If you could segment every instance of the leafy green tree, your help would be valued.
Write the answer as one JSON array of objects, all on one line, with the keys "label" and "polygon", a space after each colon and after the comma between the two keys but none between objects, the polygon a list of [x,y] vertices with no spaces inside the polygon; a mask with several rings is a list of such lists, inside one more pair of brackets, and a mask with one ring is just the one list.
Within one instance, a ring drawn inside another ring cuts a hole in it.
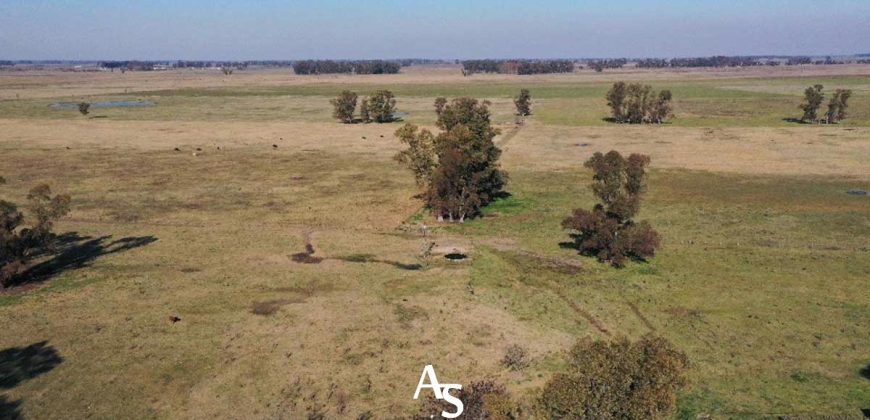
[{"label": "leafy green tree", "polygon": [[380,90],[370,97],[367,104],[368,114],[372,120],[378,123],[384,123],[391,122],[395,120],[394,114],[396,105],[396,101],[392,92],[388,90]]},{"label": "leafy green tree", "polygon": [[429,131],[425,129],[418,130],[418,127],[412,124],[406,124],[394,133],[408,148],[398,153],[395,157],[396,160],[406,165],[412,172],[418,185],[421,186],[430,184],[432,178],[432,174],[437,165],[437,158],[434,145],[435,141],[434,135]]},{"label": "leafy green tree", "polygon": [[369,112],[369,102],[367,98],[361,101],[360,107],[361,121],[367,123],[371,122],[371,116]]},{"label": "leafy green tree", "polygon": [[626,88],[626,84],[623,82],[616,82],[607,93],[606,97],[608,105],[611,109],[613,120],[620,123],[625,121],[625,112]]},{"label": "leafy green tree", "polygon": [[633,124],[643,123],[648,115],[650,110],[651,99],[653,95],[652,89],[649,85],[629,84],[626,90],[626,100],[625,104],[626,112],[626,121]]},{"label": "leafy green tree", "polygon": [[805,90],[805,96],[804,103],[799,107],[805,112],[801,118],[801,121],[807,122],[805,121],[813,122],[817,120],[818,116],[818,110],[822,103],[825,95],[822,93],[823,85],[817,83],[816,85],[809,87]]},{"label": "leafy green tree", "polygon": [[70,196],[66,195],[57,195],[52,198],[50,188],[43,184],[32,189],[28,195],[30,203],[30,209],[35,222],[31,228],[22,228],[21,224],[25,216],[20,212],[15,204],[4,200],[0,200],[0,286],[6,287],[11,285],[20,269],[25,266],[30,258],[35,254],[49,250],[52,246],[55,236],[52,232],[53,222],[69,213]]},{"label": "leafy green tree", "polygon": [[843,119],[845,119],[847,115],[848,101],[852,94],[852,90],[837,89],[829,102],[826,117],[827,123],[836,123]]},{"label": "leafy green tree", "polygon": [[337,98],[330,100],[330,101],[334,108],[333,117],[347,124],[354,122],[354,114],[357,103],[357,94],[348,90],[344,90]]},{"label": "leafy green tree", "polygon": [[[449,104],[444,102],[436,125],[443,130],[432,141],[436,158],[427,187],[426,196],[427,203],[439,221],[461,221],[479,214],[480,209],[500,194],[507,180],[507,174],[500,169],[498,162],[501,153],[492,140],[500,132],[492,127],[487,101],[480,102],[471,98],[455,98]],[[424,175],[429,164],[425,158],[411,158],[415,156],[427,156],[422,145],[428,142],[428,134],[416,133],[415,127],[402,129],[396,133],[410,147],[400,156],[407,162],[416,162],[409,165],[418,181],[427,179]]]},{"label": "leafy green tree", "polygon": [[517,110],[517,115],[522,116],[527,116],[531,114],[531,98],[530,93],[528,89],[521,89],[520,93],[518,97],[514,99],[514,103]]},{"label": "leafy green tree", "polygon": [[553,419],[600,420],[643,419],[655,420],[672,418],[675,410],[677,393],[686,383],[685,373],[689,367],[689,361],[686,355],[663,338],[648,335],[635,342],[622,338],[611,341],[593,341],[587,338],[579,341],[571,350],[568,357],[569,366],[566,371],[555,374],[544,387],[540,401],[541,408],[547,417]]},{"label": "leafy green tree", "polygon": [[583,209],[575,209],[570,217],[563,220],[562,227],[570,231],[575,247],[586,255],[596,256],[601,262],[608,262],[617,267],[622,266],[627,258],[643,259],[653,256],[660,242],[659,234],[646,222],[635,223],[632,219],[639,210],[642,196],[646,189],[646,168],[650,161],[649,157],[641,154],[631,154],[627,160],[615,150],[604,154],[597,152],[583,165],[593,170],[593,181],[590,188],[600,201],[591,211]]},{"label": "leafy green tree", "polygon": [[439,118],[447,103],[447,99],[443,97],[437,97],[435,101],[435,106],[436,114]]},{"label": "leafy green tree", "polygon": [[663,90],[658,93],[649,109],[649,118],[650,122],[659,124],[663,123],[666,119],[672,115],[672,108],[670,103],[672,99],[672,94],[670,90]]}]

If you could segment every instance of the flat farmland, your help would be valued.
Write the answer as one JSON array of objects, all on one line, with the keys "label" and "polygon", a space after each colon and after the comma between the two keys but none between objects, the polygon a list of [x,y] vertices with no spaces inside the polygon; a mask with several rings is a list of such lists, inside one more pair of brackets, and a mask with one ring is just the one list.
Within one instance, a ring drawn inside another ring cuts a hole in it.
[{"label": "flat farmland", "polygon": [[[665,337],[690,357],[689,384],[678,397],[679,418],[755,418],[791,414],[840,414],[860,418],[870,399],[870,197],[846,192],[870,189],[870,65],[684,71],[626,70],[542,76],[461,75],[457,66],[412,66],[390,76],[295,76],[290,71],[250,70],[227,76],[215,71],[85,73],[41,71],[0,73],[0,198],[24,204],[28,190],[41,182],[72,196],[72,212],[54,227],[62,238],[61,251],[32,283],[0,292],[0,352],[38,359],[45,369],[31,378],[12,373],[0,379],[4,404],[31,418],[212,418],[216,417],[303,418],[318,412],[329,418],[356,418],[366,412],[397,417],[413,413],[418,402],[411,399],[423,365],[434,364],[442,381],[463,383],[495,377],[525,406],[532,407],[543,384],[564,366],[564,355],[578,338],[638,338],[650,332]],[[381,88],[394,91],[404,121],[435,129],[434,98],[466,96],[489,100],[510,195],[487,206],[482,217],[459,224],[439,224],[425,211],[412,175],[392,158],[403,146],[393,134],[402,124],[339,124],[328,101],[347,88],[365,96]],[[591,172],[582,165],[593,153],[613,150],[651,156],[649,191],[638,216],[661,232],[663,245],[654,258],[616,269],[559,245],[570,239],[559,223],[577,207],[592,207]],[[616,80],[637,81],[674,92],[674,119],[659,126],[609,124],[605,93]],[[837,125],[795,124],[805,87],[815,84],[853,90],[848,119]],[[150,107],[92,108],[88,116],[52,103],[117,101],[153,101]],[[517,373],[500,364],[506,348],[516,343],[528,350],[531,366]],[[513,99],[523,87],[531,91],[534,112],[523,125],[515,124]],[[462,262],[419,255],[427,241],[468,255]],[[298,259],[310,245],[312,262]]]}]

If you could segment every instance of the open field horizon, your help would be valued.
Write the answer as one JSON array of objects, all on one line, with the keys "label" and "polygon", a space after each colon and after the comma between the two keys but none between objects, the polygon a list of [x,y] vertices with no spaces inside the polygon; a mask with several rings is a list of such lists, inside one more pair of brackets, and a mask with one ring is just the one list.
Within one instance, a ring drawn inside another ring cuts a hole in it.
[{"label": "open field horizon", "polygon": [[[297,76],[287,71],[187,71],[104,73],[0,71],[0,197],[24,204],[28,189],[42,182],[72,197],[72,211],[54,228],[65,239],[63,257],[32,283],[0,292],[0,316],[7,320],[0,342],[6,365],[27,364],[28,351],[50,360],[36,375],[0,377],[0,405],[29,418],[304,418],[316,412],[327,418],[392,418],[409,415],[420,405],[411,399],[423,365],[434,363],[443,382],[469,383],[482,378],[497,378],[523,405],[532,406],[542,385],[565,365],[565,355],[577,339],[639,338],[650,332],[666,338],[689,356],[688,385],[678,396],[677,418],[767,418],[785,415],[836,415],[861,419],[870,402],[870,198],[846,192],[870,189],[870,64],[736,69],[582,71],[565,75],[461,75],[457,66],[411,66],[396,75]],[[329,100],[348,88],[364,96],[384,87],[394,92],[404,121],[434,129],[436,96],[489,99],[509,195],[485,207],[483,216],[460,224],[439,224],[424,208],[412,175],[392,158],[403,146],[393,134],[403,123],[341,124],[333,119]],[[582,165],[593,153],[611,150],[651,156],[649,190],[638,215],[659,230],[664,242],[654,258],[615,269],[560,245],[570,239],[559,223],[575,209],[592,207],[591,172]],[[610,124],[605,92],[620,79],[673,91],[675,118],[662,125]],[[848,119],[836,125],[794,124],[807,85],[853,89]],[[84,117],[75,109],[52,109],[53,102],[140,100],[154,101],[153,107],[94,108]],[[524,346],[532,359],[528,368],[514,372],[500,364],[507,346]],[[534,110],[523,125],[515,124],[513,97],[524,87],[531,91]],[[438,247],[468,254],[463,262],[420,257],[421,245],[432,239]],[[293,259],[309,245],[320,263],[305,264]],[[419,222],[432,229],[424,238]]]}]

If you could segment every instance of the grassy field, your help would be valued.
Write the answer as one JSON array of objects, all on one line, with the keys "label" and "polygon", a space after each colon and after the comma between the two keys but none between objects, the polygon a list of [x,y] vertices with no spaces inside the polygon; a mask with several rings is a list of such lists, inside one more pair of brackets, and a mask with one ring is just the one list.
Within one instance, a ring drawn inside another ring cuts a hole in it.
[{"label": "grassy field", "polygon": [[[842,414],[856,418],[870,406],[870,197],[845,194],[849,190],[870,188],[870,69],[805,74],[759,73],[626,73],[623,77],[674,90],[677,119],[660,127],[634,127],[609,125],[603,95],[616,75],[461,78],[440,69],[387,78],[373,76],[293,78],[242,72],[229,78],[216,74],[0,75],[0,85],[22,97],[0,101],[1,198],[23,203],[28,189],[42,181],[73,197],[73,212],[56,227],[65,236],[60,257],[42,267],[37,284],[0,293],[0,315],[6,320],[0,339],[0,407],[28,418],[300,418],[319,411],[329,418],[354,418],[369,410],[378,418],[393,418],[418,407],[411,398],[423,365],[433,363],[442,382],[466,383],[485,377],[497,378],[523,403],[533,404],[536,392],[563,364],[564,353],[578,337],[637,337],[650,332],[666,337],[691,358],[690,383],[679,397],[679,418],[764,418],[788,414]],[[459,225],[438,225],[421,208],[412,176],[391,159],[401,146],[392,134],[400,124],[341,125],[331,120],[328,99],[346,87],[366,93],[382,87],[392,88],[408,121],[431,126],[433,97],[468,95],[492,100],[511,196],[492,204],[481,218]],[[662,233],[664,244],[655,259],[616,270],[560,246],[568,237],[558,223],[576,207],[591,207],[590,174],[581,164],[594,151],[648,152],[653,159],[649,193],[640,214]],[[851,118],[837,127],[792,124],[805,85],[853,88]],[[81,99],[150,99],[157,107],[91,110],[93,118],[47,107],[52,102]],[[522,86],[531,89],[535,113],[521,129],[514,126],[510,99]],[[531,354],[531,367],[516,373],[499,365],[506,346],[522,344]],[[441,248],[464,250],[470,257],[462,262],[419,257],[421,246],[431,239]],[[315,249],[313,265],[293,260],[308,244]],[[417,221],[431,226],[431,236],[424,237]]]}]

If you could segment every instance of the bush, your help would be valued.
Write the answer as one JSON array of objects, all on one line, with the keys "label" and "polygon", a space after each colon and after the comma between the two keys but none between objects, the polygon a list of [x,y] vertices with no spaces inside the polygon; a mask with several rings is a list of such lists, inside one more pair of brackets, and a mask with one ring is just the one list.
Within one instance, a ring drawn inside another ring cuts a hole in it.
[{"label": "bush", "polygon": [[354,119],[354,114],[357,102],[357,94],[349,90],[345,90],[336,98],[330,101],[334,108],[333,117],[345,123],[353,123]]},{"label": "bush", "polygon": [[507,348],[504,356],[502,360],[503,365],[514,371],[519,371],[524,369],[529,366],[530,362],[526,350],[521,346],[517,344],[513,344]]},{"label": "bush", "polygon": [[[483,380],[474,382],[460,390],[454,396],[462,401],[464,407],[462,418],[469,420],[507,420],[520,418],[520,409],[517,404],[512,401],[504,386],[492,380]],[[415,418],[429,420],[433,415],[438,419],[442,411],[452,412],[456,408],[448,403],[429,398],[424,407]]]},{"label": "bush", "polygon": [[582,340],[573,347],[569,354],[569,368],[564,372],[554,375],[544,387],[540,401],[540,406],[548,418],[561,418],[598,420],[617,419],[665,419],[672,415],[676,407],[676,394],[685,384],[684,374],[689,365],[686,355],[675,349],[666,339],[650,336],[646,336],[636,342],[631,342],[624,338],[618,339],[613,342]]},{"label": "bush", "polygon": [[86,115],[89,113],[90,103],[86,102],[81,102],[77,104],[77,106],[79,111],[82,115]]},{"label": "bush", "polygon": [[648,156],[633,153],[627,160],[615,150],[603,155],[597,152],[583,164],[594,172],[591,188],[601,202],[593,207],[592,211],[581,209],[575,209],[570,217],[563,220],[562,227],[572,231],[571,235],[576,248],[586,255],[593,255],[603,262],[608,262],[617,267],[622,266],[627,258],[644,259],[653,256],[660,243],[659,234],[646,222],[635,223],[632,218],[639,211],[641,198],[646,188],[646,168],[650,160]]}]

